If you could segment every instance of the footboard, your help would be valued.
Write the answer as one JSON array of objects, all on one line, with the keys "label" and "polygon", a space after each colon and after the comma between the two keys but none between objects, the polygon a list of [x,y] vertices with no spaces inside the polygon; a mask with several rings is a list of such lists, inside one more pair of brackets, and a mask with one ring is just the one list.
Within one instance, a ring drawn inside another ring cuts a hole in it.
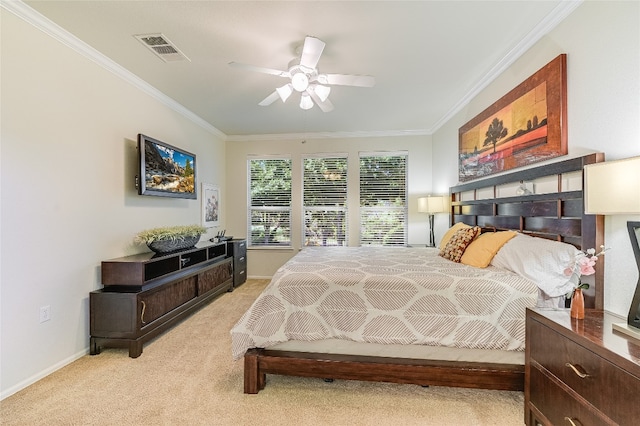
[{"label": "footboard", "polygon": [[259,349],[251,349],[244,356],[244,393],[255,394],[266,386],[266,374],[274,374],[307,377],[386,382],[405,384],[444,386],[502,390],[522,391],[524,387],[524,365],[518,365],[412,359],[330,354],[282,351]]}]

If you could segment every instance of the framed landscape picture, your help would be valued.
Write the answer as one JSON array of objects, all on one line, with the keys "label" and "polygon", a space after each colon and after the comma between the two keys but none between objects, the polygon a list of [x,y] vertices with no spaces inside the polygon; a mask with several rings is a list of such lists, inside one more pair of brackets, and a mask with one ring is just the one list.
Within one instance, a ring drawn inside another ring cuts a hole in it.
[{"label": "framed landscape picture", "polygon": [[567,100],[566,67],[566,54],[561,54],[477,116],[459,129],[459,180],[462,182],[509,170],[567,154],[566,106]]}]

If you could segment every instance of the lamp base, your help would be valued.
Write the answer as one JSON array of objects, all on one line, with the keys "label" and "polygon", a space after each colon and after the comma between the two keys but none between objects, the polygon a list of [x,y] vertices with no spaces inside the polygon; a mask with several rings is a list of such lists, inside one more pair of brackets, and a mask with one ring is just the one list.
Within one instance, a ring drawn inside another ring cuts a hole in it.
[{"label": "lamp base", "polygon": [[636,340],[640,342],[640,329],[633,327],[626,323],[613,323],[612,326],[613,330],[623,334]]}]

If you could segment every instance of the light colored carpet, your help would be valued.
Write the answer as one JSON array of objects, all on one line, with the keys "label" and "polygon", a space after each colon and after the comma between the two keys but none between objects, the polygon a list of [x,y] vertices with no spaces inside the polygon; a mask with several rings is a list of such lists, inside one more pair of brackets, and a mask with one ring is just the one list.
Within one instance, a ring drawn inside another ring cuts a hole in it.
[{"label": "light colored carpet", "polygon": [[243,370],[241,361],[234,362],[231,358],[229,330],[265,286],[267,280],[250,280],[233,292],[224,294],[170,330],[145,345],[143,353],[138,359],[130,359],[125,349],[104,349],[100,355],[84,357],[0,402],[0,424],[6,425],[271,425],[523,425],[523,394],[519,392],[477,390],[337,380],[327,384],[323,380],[267,375],[267,387],[257,395],[243,395]]}]

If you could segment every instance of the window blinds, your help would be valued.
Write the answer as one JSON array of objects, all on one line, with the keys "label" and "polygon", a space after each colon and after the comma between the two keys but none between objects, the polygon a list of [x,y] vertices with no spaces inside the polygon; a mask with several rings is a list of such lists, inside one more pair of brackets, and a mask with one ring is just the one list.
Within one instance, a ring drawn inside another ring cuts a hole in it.
[{"label": "window blinds", "polygon": [[291,246],[291,158],[261,158],[249,160],[249,213],[248,233],[250,237],[248,246]]},{"label": "window blinds", "polygon": [[360,153],[360,245],[406,245],[407,237],[407,153],[390,154]]},{"label": "window blinds", "polygon": [[348,240],[347,227],[347,156],[331,157],[317,157],[303,158],[303,186],[304,238],[303,245],[345,246]]}]

